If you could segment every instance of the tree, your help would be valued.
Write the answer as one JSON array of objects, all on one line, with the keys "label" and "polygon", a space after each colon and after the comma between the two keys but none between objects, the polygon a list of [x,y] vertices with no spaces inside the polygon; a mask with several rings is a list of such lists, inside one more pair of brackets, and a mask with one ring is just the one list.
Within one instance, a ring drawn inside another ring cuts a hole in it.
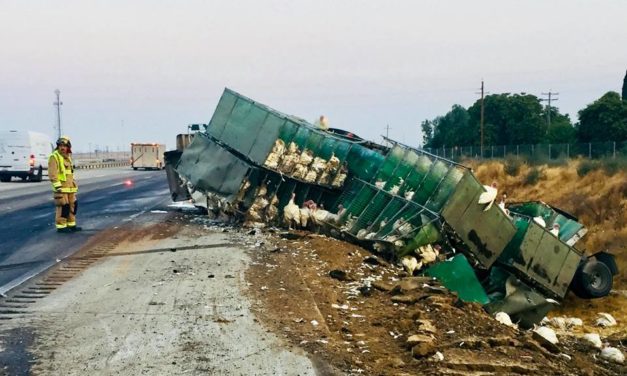
[{"label": "tree", "polygon": [[579,122],[577,125],[577,138],[581,142],[620,141],[627,140],[627,105],[624,104],[620,96],[617,92],[610,91],[594,102],[579,111]]},{"label": "tree", "polygon": [[555,110],[551,112],[551,123],[548,129],[547,134],[547,142],[556,144],[563,143],[571,143],[575,142],[576,138],[576,130],[572,124],[568,114],[564,115],[559,113],[556,108],[551,108]]},{"label": "tree", "polygon": [[433,125],[432,121],[428,120],[425,120],[421,123],[423,147],[431,147],[431,143],[433,138]]},{"label": "tree", "polygon": [[623,81],[622,92],[622,101],[627,104],[627,71],[626,73]]},{"label": "tree", "polygon": [[468,122],[469,118],[467,110],[462,105],[453,105],[451,110],[443,116],[437,117],[432,121],[433,127],[433,138],[429,146],[435,148],[444,146],[447,147],[467,145],[467,141],[466,137],[469,132]]},{"label": "tree", "polygon": [[[484,145],[500,145],[534,143],[543,142],[547,129],[546,122],[543,117],[543,109],[539,99],[535,96],[527,94],[516,94],[505,93],[489,95],[484,98]],[[476,146],[480,141],[480,99],[468,109],[470,117],[471,128],[476,129],[476,136],[471,138]]]}]

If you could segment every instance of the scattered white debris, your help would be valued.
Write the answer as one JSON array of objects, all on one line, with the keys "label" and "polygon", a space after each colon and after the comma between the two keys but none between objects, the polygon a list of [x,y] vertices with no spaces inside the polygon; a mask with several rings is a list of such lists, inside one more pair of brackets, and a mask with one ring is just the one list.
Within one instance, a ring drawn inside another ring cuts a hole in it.
[{"label": "scattered white debris", "polygon": [[341,305],[336,304],[332,304],[332,308],[337,309],[347,310],[349,307],[348,305],[344,304],[340,306]]},{"label": "scattered white debris", "polygon": [[601,349],[602,347],[602,342],[599,334],[595,333],[587,333],[581,338],[586,341],[592,345],[596,348]]},{"label": "scattered white debris", "polygon": [[599,316],[597,320],[595,325],[598,326],[605,327],[609,327],[617,325],[617,321],[610,314],[606,313],[599,313],[598,316]]},{"label": "scattered white debris", "polygon": [[361,318],[365,317],[365,316],[357,314],[351,314],[351,317],[356,318]]},{"label": "scattered white debris", "polygon": [[329,341],[328,340],[320,339],[321,340],[317,340],[316,342],[324,344],[328,344]]},{"label": "scattered white debris", "polygon": [[450,330],[445,333],[447,334],[453,334],[456,332],[454,330]]},{"label": "scattered white debris", "polygon": [[572,357],[570,355],[563,353],[561,353],[558,355],[568,360],[572,360]]},{"label": "scattered white debris", "polygon": [[607,347],[601,350],[600,358],[611,361],[616,363],[623,364],[625,359],[625,357],[623,353],[618,349],[614,347]]},{"label": "scattered white debris", "polygon": [[268,290],[268,287],[266,286],[262,286],[260,289],[263,291]]},{"label": "scattered white debris", "polygon": [[535,332],[542,337],[548,341],[553,344],[555,344],[559,343],[557,336],[554,330],[550,328],[543,326],[541,326],[536,328],[535,327],[534,332]]},{"label": "scattered white debris", "polygon": [[547,318],[543,319],[542,324],[549,325],[553,327],[558,329],[565,330],[575,326],[583,326],[583,321],[578,318],[555,317],[550,319]]},{"label": "scattered white debris", "polygon": [[310,323],[314,326],[318,326],[319,324],[316,320],[312,320]]},{"label": "scattered white debris", "polygon": [[166,214],[169,212],[162,210],[151,210],[151,213],[158,214]]}]

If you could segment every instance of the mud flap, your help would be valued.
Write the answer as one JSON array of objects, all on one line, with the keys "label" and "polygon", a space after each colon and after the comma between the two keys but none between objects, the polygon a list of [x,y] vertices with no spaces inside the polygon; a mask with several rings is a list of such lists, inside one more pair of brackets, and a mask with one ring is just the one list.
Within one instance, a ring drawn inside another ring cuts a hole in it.
[{"label": "mud flap", "polygon": [[502,300],[496,301],[486,305],[484,308],[488,313],[493,314],[500,312],[506,312],[511,318],[513,323],[517,323],[521,328],[526,329],[530,328],[541,321],[551,309],[555,307],[555,301],[546,299],[546,297],[537,292],[527,285],[521,282],[511,275],[506,282],[506,295]]},{"label": "mud flap", "polygon": [[450,290],[456,292],[461,300],[467,302],[476,302],[484,305],[490,302],[488,297],[476,276],[474,271],[467,259],[464,255],[459,254],[448,260],[436,264],[426,270],[425,274],[435,278],[444,286]]}]

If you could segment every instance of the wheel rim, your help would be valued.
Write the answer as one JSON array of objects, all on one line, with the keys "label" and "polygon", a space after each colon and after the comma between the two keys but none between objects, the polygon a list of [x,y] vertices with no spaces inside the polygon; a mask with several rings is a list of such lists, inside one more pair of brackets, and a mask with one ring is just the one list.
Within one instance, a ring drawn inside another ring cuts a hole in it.
[{"label": "wheel rim", "polygon": [[590,286],[594,288],[594,289],[598,289],[602,288],[603,282],[603,280],[600,274],[598,273],[594,273],[591,275],[590,282]]}]

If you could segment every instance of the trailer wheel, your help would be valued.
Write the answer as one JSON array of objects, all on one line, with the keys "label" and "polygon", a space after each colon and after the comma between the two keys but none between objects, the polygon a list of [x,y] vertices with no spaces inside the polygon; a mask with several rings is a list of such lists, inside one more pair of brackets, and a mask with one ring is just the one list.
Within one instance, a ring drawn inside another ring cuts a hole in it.
[{"label": "trailer wheel", "polygon": [[573,281],[573,292],[578,296],[586,299],[603,297],[608,295],[612,288],[613,282],[612,272],[610,270],[608,266],[601,262],[594,260],[588,260],[577,272]]}]

